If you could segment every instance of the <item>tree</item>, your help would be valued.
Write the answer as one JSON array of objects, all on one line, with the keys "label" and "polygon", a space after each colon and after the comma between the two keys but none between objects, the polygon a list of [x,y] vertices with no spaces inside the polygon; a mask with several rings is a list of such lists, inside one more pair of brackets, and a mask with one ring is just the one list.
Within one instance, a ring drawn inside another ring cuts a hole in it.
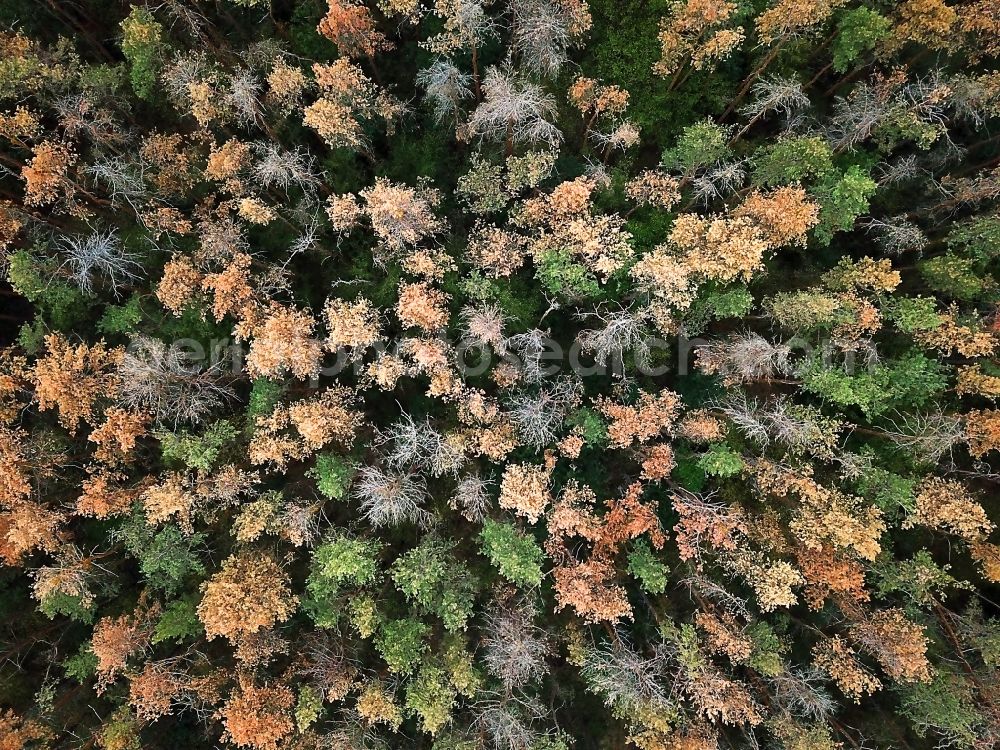
[{"label": "tree", "polygon": [[482,83],[484,99],[471,114],[468,124],[468,135],[486,140],[505,142],[507,155],[513,154],[515,144],[525,143],[530,145],[543,144],[554,146],[561,142],[562,135],[558,128],[550,122],[556,112],[556,104],[554,98],[539,86],[519,77],[511,66],[500,68],[492,67],[487,70]]},{"label": "tree", "polygon": [[408,598],[424,609],[440,617],[448,631],[462,630],[472,613],[475,585],[470,573],[452,555],[453,543],[428,536],[419,546],[398,558],[392,567],[392,579],[398,589]]},{"label": "tree", "polygon": [[60,423],[73,433],[81,422],[93,420],[96,402],[112,395],[117,385],[114,368],[122,360],[123,352],[119,350],[109,350],[101,343],[90,347],[84,343],[74,346],[61,334],[51,334],[45,338],[47,355],[38,361],[32,375],[39,409],[45,411],[54,407],[58,410]]},{"label": "tree", "polygon": [[203,598],[198,606],[198,615],[205,628],[206,635],[209,639],[222,636],[232,641],[242,635],[254,633],[289,619],[297,599],[290,591],[288,576],[275,561],[265,556],[245,554],[226,559],[217,573],[203,585]]},{"label": "tree", "polygon": [[321,19],[317,30],[336,44],[341,54],[346,57],[372,57],[377,53],[391,50],[393,46],[385,35],[375,29],[374,22],[370,13],[364,5],[348,0],[328,0],[328,9],[326,15]]},{"label": "tree", "polygon": [[331,148],[347,148],[358,150],[365,146],[366,138],[360,118],[370,118],[376,113],[377,95],[375,85],[364,75],[363,71],[342,57],[330,65],[314,64],[313,71],[322,96],[303,110],[303,123],[314,129]]},{"label": "tree", "polygon": [[726,29],[725,25],[737,11],[736,3],[707,3],[700,0],[689,0],[671,5],[671,14],[660,21],[659,43],[661,47],[660,59],[653,67],[654,72],[663,77],[675,75],[689,62],[695,70],[699,70],[713,67],[716,62],[724,59],[743,42],[744,31],[741,26]]},{"label": "tree", "polygon": [[558,73],[567,59],[568,48],[578,42],[591,26],[591,17],[586,4],[577,0],[517,0],[512,3],[513,25],[511,46],[520,59],[522,67],[536,74],[552,77]]},{"label": "tree", "polygon": [[300,380],[318,376],[322,355],[322,344],[314,335],[315,321],[309,313],[276,305],[270,310],[253,337],[247,359],[248,369],[254,377],[278,376],[288,371]]},{"label": "tree", "polygon": [[484,523],[481,536],[484,553],[504,577],[516,585],[524,587],[536,586],[541,582],[542,576],[541,564],[543,556],[542,551],[533,538],[517,529],[514,525],[487,519]]},{"label": "tree", "polygon": [[447,59],[438,59],[417,74],[416,82],[425,89],[428,100],[432,103],[436,120],[440,123],[453,116],[457,119],[461,103],[474,95],[469,87],[471,76],[463,72]]},{"label": "tree", "polygon": [[998,0],[905,0],[869,8],[834,0],[741,3],[704,0],[380,0],[69,3],[0,2],[0,267],[0,562],[0,750],[81,744],[112,750],[219,744],[263,750],[432,746],[438,750],[566,750],[575,745],[672,749],[998,746],[1000,627],[985,604],[1000,576],[994,497],[1000,441],[1000,221]]},{"label": "tree", "polygon": [[139,98],[148,100],[152,98],[156,83],[156,79],[161,60],[163,40],[163,27],[147,9],[135,5],[121,25],[123,34],[122,50],[130,65],[130,80],[134,91]]},{"label": "tree", "polygon": [[286,686],[278,685],[257,687],[248,678],[242,677],[239,681],[238,691],[234,692],[219,711],[218,716],[225,726],[224,738],[239,747],[249,747],[255,750],[277,750],[284,739],[294,732],[295,726],[288,712],[294,702],[294,694]]},{"label": "tree", "polygon": [[844,73],[864,53],[873,49],[890,34],[891,21],[872,9],[861,7],[847,10],[838,20],[837,36],[833,44],[833,68],[837,73]]}]

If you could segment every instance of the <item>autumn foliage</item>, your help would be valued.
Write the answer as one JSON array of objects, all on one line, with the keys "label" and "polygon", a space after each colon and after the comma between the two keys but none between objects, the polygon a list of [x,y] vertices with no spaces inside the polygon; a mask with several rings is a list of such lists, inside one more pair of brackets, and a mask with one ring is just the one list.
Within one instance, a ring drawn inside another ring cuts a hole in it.
[{"label": "autumn foliage", "polygon": [[214,0],[5,2],[0,14],[0,750],[234,748],[269,750],[847,749],[984,750],[1000,746],[1000,145],[1000,4],[995,0],[761,0]]}]

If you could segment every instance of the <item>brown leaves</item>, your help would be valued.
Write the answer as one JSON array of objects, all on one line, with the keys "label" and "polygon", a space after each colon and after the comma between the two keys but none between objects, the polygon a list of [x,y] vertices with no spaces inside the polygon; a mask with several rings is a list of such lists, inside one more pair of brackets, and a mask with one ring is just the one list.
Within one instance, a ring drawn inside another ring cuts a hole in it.
[{"label": "brown leaves", "polygon": [[88,437],[89,441],[96,444],[94,459],[111,467],[129,461],[138,440],[147,433],[148,417],[113,406],[105,411],[105,422],[94,429]]},{"label": "brown leaves", "polygon": [[762,230],[770,247],[775,248],[790,244],[805,245],[806,233],[819,222],[819,204],[809,199],[803,187],[780,187],[769,194],[753,191],[733,214],[738,217],[743,216],[753,219]]},{"label": "brown leaves", "polygon": [[197,499],[186,476],[178,472],[174,472],[165,476],[162,481],[146,490],[141,496],[148,525],[156,525],[171,520],[176,520],[180,527],[188,533],[193,533],[193,515]]},{"label": "brown leaves", "polygon": [[902,682],[928,682],[932,678],[926,653],[928,641],[923,628],[909,621],[900,609],[877,610],[868,620],[856,624],[852,629],[852,636],[863,648],[874,656],[889,676],[894,680]]},{"label": "brown leaves", "polygon": [[735,14],[738,8],[736,3],[713,0],[686,0],[672,5],[668,16],[661,20],[659,38],[661,49],[660,59],[652,68],[657,75],[665,77],[675,74],[686,64],[687,58],[691,58],[694,68],[701,70],[710,61],[724,59],[743,41],[743,27],[725,28],[724,24]]},{"label": "brown leaves", "polygon": [[[34,720],[21,717],[12,710],[6,708],[0,715],[0,750],[26,750],[30,747],[34,747],[30,743],[47,740],[51,733],[44,725]],[[45,747],[44,743],[41,747]]]},{"label": "brown leaves", "polygon": [[988,452],[1000,449],[1000,410],[975,410],[965,414],[965,429],[970,454],[979,459]]},{"label": "brown leaves", "polygon": [[364,134],[358,117],[374,115],[376,103],[376,88],[360,68],[354,65],[345,56],[328,65],[317,63],[312,66],[322,96],[303,110],[303,123],[316,131],[331,148],[345,147],[356,149],[364,146]]},{"label": "brown leaves", "polygon": [[31,494],[30,468],[25,449],[25,444],[29,436],[19,428],[0,427],[0,507],[10,507],[27,498]]},{"label": "brown leaves", "polygon": [[938,531],[955,535],[971,542],[983,540],[994,528],[983,507],[972,498],[967,488],[958,482],[929,476],[917,489],[915,513],[904,521],[903,527],[908,528],[918,524]]},{"label": "brown leaves", "polygon": [[548,485],[550,473],[545,467],[525,464],[507,466],[502,479],[499,500],[499,507],[512,510],[517,514],[527,518],[532,524],[537,521],[551,501],[551,497]]},{"label": "brown leaves", "polygon": [[224,560],[221,570],[202,586],[203,597],[197,609],[198,615],[205,627],[207,638],[211,639],[222,636],[232,641],[239,636],[273,626],[288,619],[294,611],[297,599],[291,592],[288,574],[272,558],[248,551]]},{"label": "brown leaves", "polygon": [[22,170],[22,177],[25,182],[25,194],[24,203],[28,206],[41,206],[53,203],[63,194],[72,195],[73,187],[68,175],[70,167],[76,163],[78,157],[72,147],[59,142],[47,141],[40,144],[33,149],[33,156]]},{"label": "brown leaves", "polygon": [[416,187],[392,182],[384,178],[377,178],[374,185],[359,193],[365,204],[365,210],[377,237],[391,254],[397,254],[427,238],[443,231],[446,224],[433,213],[442,197],[439,192],[422,183]]},{"label": "brown leaves", "polygon": [[321,341],[314,336],[315,321],[308,312],[273,304],[264,320],[255,331],[247,358],[247,367],[253,377],[280,377],[288,372],[298,379],[308,379],[319,375],[323,353]]},{"label": "brown leaves", "polygon": [[142,672],[130,678],[129,691],[129,702],[134,709],[137,717],[141,721],[153,721],[171,713],[173,701],[182,690],[183,682],[164,665],[151,662],[145,665]]},{"label": "brown leaves", "polygon": [[311,398],[298,401],[289,405],[279,404],[270,415],[259,417],[249,451],[250,461],[255,464],[271,463],[280,469],[284,468],[290,459],[301,460],[334,441],[349,446],[362,422],[362,414],[352,408],[356,400],[354,393],[346,387],[334,386],[323,391]]},{"label": "brown leaves", "polygon": [[294,693],[286,686],[278,684],[256,686],[250,677],[241,674],[238,688],[216,714],[226,727],[222,738],[240,747],[248,747],[254,750],[278,750],[284,740],[296,730],[290,711],[295,701]]},{"label": "brown leaves", "polygon": [[56,407],[59,413],[59,422],[73,434],[81,421],[90,422],[95,416],[94,411],[98,401],[111,395],[117,385],[113,370],[122,359],[123,351],[119,349],[109,350],[101,343],[90,346],[82,343],[74,347],[61,333],[47,335],[45,339],[47,354],[36,363],[33,375],[39,408],[42,412]]},{"label": "brown leaves", "polygon": [[866,670],[859,662],[853,649],[839,635],[816,645],[813,650],[814,665],[829,675],[845,695],[858,704],[862,696],[878,691],[882,686],[880,681]]},{"label": "brown leaves", "polygon": [[156,291],[156,296],[163,306],[175,316],[179,317],[185,308],[194,298],[201,287],[203,276],[184,256],[175,256],[164,266],[163,275]]},{"label": "brown leaves", "polygon": [[559,609],[570,607],[585,621],[594,623],[605,621],[614,623],[622,619],[631,617],[632,611],[625,589],[616,583],[616,571],[613,564],[599,559],[592,559],[584,562],[553,568],[553,583]]},{"label": "brown leaves", "polygon": [[97,659],[98,691],[102,692],[112,682],[125,671],[128,659],[148,647],[150,634],[147,619],[141,616],[122,615],[116,618],[103,617],[95,627],[90,647]]},{"label": "brown leaves", "polygon": [[[642,485],[637,483],[630,486],[622,499],[609,501],[604,515],[598,519],[593,509],[595,498],[590,489],[571,482],[563,491],[548,516],[549,538],[546,542],[546,550],[557,564],[553,571],[554,587],[559,608],[572,607],[580,617],[589,622],[614,622],[631,617],[632,611],[625,589],[617,582],[616,556],[626,542],[648,533],[653,546],[659,550],[665,541],[654,506],[640,502]],[[578,561],[571,551],[570,539],[574,537],[582,538],[592,544],[588,560]]]},{"label": "brown leaves", "polygon": [[424,282],[417,282],[400,285],[399,296],[396,311],[401,322],[406,326],[418,327],[426,331],[431,332],[444,328],[448,322],[449,316],[447,304],[450,296]]},{"label": "brown leaves", "polygon": [[668,390],[662,390],[655,394],[645,392],[641,393],[637,402],[632,405],[618,404],[603,396],[598,398],[595,405],[600,412],[611,420],[608,429],[608,439],[614,447],[625,448],[636,442],[643,443],[648,442],[673,426],[680,409],[680,397]]},{"label": "brown leaves", "polygon": [[384,34],[376,30],[370,11],[363,4],[347,0],[328,0],[328,11],[321,20],[316,30],[336,44],[341,55],[352,58],[361,57],[373,57],[376,53],[390,50],[394,47]]}]

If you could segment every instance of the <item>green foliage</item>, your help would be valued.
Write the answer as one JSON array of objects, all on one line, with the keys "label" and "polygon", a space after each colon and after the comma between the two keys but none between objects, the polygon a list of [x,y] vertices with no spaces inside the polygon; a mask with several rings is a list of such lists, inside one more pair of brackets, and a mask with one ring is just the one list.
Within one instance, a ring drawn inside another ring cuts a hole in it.
[{"label": "green foliage", "polygon": [[348,460],[335,454],[324,453],[317,456],[315,466],[308,471],[309,475],[315,479],[319,492],[325,497],[332,500],[341,500],[345,498],[355,471],[354,465]]},{"label": "green foliage", "polygon": [[197,607],[199,600],[197,596],[188,596],[173,601],[165,606],[161,615],[155,626],[151,639],[153,644],[158,644],[170,641],[180,642],[197,637],[203,632],[203,627],[197,615]]},{"label": "green foliage", "polygon": [[923,549],[907,560],[898,560],[882,559],[876,569],[878,589],[883,596],[897,591],[904,594],[906,599],[925,606],[931,606],[934,602],[944,600],[951,589],[962,589],[975,590],[969,582],[956,579],[949,572],[951,565],[940,566],[936,563],[929,551]]},{"label": "green foliage", "polygon": [[377,630],[382,620],[373,597],[368,595],[355,596],[351,598],[348,608],[348,614],[351,625],[356,629],[362,638],[370,638]]},{"label": "green foliage", "polygon": [[85,643],[77,653],[67,658],[63,663],[65,671],[67,677],[77,681],[79,684],[84,684],[90,680],[95,674],[98,663],[98,659],[90,647],[90,643]]},{"label": "green foliage", "polygon": [[850,374],[839,368],[825,367],[817,356],[813,358],[803,367],[801,374],[803,389],[839,406],[856,406],[869,418],[882,414],[894,407],[902,405],[923,406],[946,387],[947,381],[944,365],[917,352],[911,352],[895,360],[877,364],[867,369]]},{"label": "green foliage", "polygon": [[996,285],[992,278],[977,270],[972,260],[949,252],[922,262],[918,265],[921,275],[930,288],[952,298],[959,300],[980,300],[994,297],[996,293]]},{"label": "green foliage", "polygon": [[476,587],[474,578],[469,570],[459,562],[453,552],[455,544],[429,536],[417,547],[398,558],[392,567],[392,579],[399,590],[423,609],[440,617],[448,631],[462,630],[472,613]]},{"label": "green foliage", "polygon": [[319,627],[334,627],[341,613],[342,605],[340,599],[346,587],[360,587],[372,582],[380,575],[378,560],[382,546],[376,541],[338,535],[316,548],[314,552],[309,576],[306,583],[307,596],[302,603],[303,608]]},{"label": "green foliage", "polygon": [[926,736],[930,733],[941,736],[953,747],[972,748],[978,735],[978,729],[982,723],[982,716],[976,707],[971,688],[960,676],[946,672],[938,672],[930,682],[916,682],[899,686],[901,712],[911,723],[918,734]]},{"label": "green foliage", "polygon": [[44,275],[49,269],[25,250],[17,250],[7,258],[7,277],[13,289],[38,307],[47,322],[54,330],[70,330],[86,313],[87,303],[82,293],[74,287],[56,278],[48,278]]},{"label": "green foliage", "polygon": [[729,81],[710,77],[691,92],[669,91],[663,80],[654,74],[653,67],[661,55],[658,37],[660,20],[669,10],[668,0],[589,0],[588,6],[595,22],[581,65],[583,74],[619,85],[630,92],[629,116],[641,129],[655,150],[659,150],[682,126],[711,111],[723,97],[716,91],[730,85]]},{"label": "green foliage", "polygon": [[[960,3],[951,34],[904,6],[835,3],[814,19],[768,0],[698,8],[673,0],[545,0],[551,56],[526,39],[521,6],[484,2],[483,37],[447,50],[454,2],[382,2],[329,7],[323,0],[126,3],[8,1],[0,17],[0,153],[5,187],[0,209],[3,274],[10,279],[0,389],[0,623],[9,642],[0,672],[0,708],[74,742],[110,750],[222,744],[415,746],[446,750],[513,744],[522,750],[713,744],[831,750],[837,745],[986,748],[1000,641],[991,587],[997,574],[991,471],[1000,368],[986,346],[998,327],[997,107],[985,15]],[[564,352],[618,312],[603,336],[678,338],[650,355],[657,372],[569,374],[579,389],[556,400],[518,359],[515,335],[539,330]],[[107,361],[105,351],[138,337],[195,343],[228,367],[176,373],[166,361]],[[338,421],[329,387],[346,388],[362,423],[349,440],[288,461],[256,462],[266,441],[328,446],[321,431]],[[371,332],[371,321],[324,314],[329,298],[371,301],[382,340],[333,373],[329,339]],[[140,631],[126,675],[106,673],[98,621],[134,614]],[[797,243],[772,239],[806,218],[781,201],[752,211],[747,196],[799,185],[819,207],[819,224]],[[502,476],[504,507],[537,493],[507,468],[545,463],[546,518],[532,525],[495,506]],[[160,402],[148,435],[121,457],[104,414],[113,405],[141,413],[150,398]],[[167,714],[151,722],[135,679],[144,664],[165,665],[179,680]],[[884,686],[859,702],[823,650],[838,636]],[[447,325],[404,326],[432,305],[400,302],[400,285],[418,279],[447,298]],[[609,278],[595,215],[627,228],[632,254]],[[256,706],[264,735],[226,714],[250,683],[280,700]],[[184,403],[215,383],[230,392],[206,422],[185,421]],[[176,475],[198,495],[190,514],[174,498],[145,491]],[[462,368],[462,337],[492,341],[484,372]],[[494,248],[470,247],[470,236],[485,224],[519,236]],[[729,644],[698,613],[727,611],[740,634]],[[667,440],[676,466],[657,479],[645,461]],[[647,507],[625,515],[613,500],[637,481]],[[284,425],[265,420],[284,404],[317,409]],[[530,214],[544,204],[556,218],[561,245]],[[709,220],[709,233],[684,239],[683,213]],[[81,278],[108,278],[132,257],[135,272],[81,291]],[[595,498],[566,508],[568,482],[588,486]],[[510,249],[511,274],[495,278],[491,253]],[[338,24],[364,50],[342,50],[328,37]],[[63,354],[44,345],[52,332],[80,347]],[[895,666],[923,674],[925,656],[930,682],[898,680]],[[975,331],[938,342],[950,319]],[[190,263],[191,273],[164,274],[167,257]],[[767,25],[805,24],[770,42]],[[655,63],[683,47],[669,76]],[[879,632],[901,612],[913,627]],[[218,701],[201,688],[225,676]],[[490,110],[516,114],[480,128]],[[223,619],[237,631],[207,640]],[[356,144],[329,147],[334,130]],[[528,142],[551,126],[553,143]],[[748,38],[724,50],[736,28]]]},{"label": "green foliage", "polygon": [[157,78],[163,52],[163,27],[146,8],[134,5],[129,15],[121,24],[123,36],[122,43],[122,51],[130,65],[130,79],[134,92],[140,99],[151,100],[157,90]]},{"label": "green foliage", "polygon": [[317,547],[313,555],[313,570],[316,575],[333,581],[340,585],[347,583],[361,587],[377,578],[379,571],[378,558],[382,545],[376,541],[341,536]]},{"label": "green foliage", "polygon": [[48,332],[42,320],[37,318],[34,322],[22,325],[18,332],[17,343],[27,354],[36,356],[44,351],[45,345],[44,339]]},{"label": "green foliage", "polygon": [[972,598],[966,610],[963,614],[969,633],[969,640],[973,647],[979,652],[984,664],[994,669],[1000,666],[1000,620],[984,617],[982,605],[977,598]]},{"label": "green foliage", "polygon": [[215,466],[225,448],[235,440],[239,433],[235,426],[229,420],[219,420],[210,425],[201,435],[194,435],[185,430],[178,433],[163,430],[155,433],[165,462],[178,462],[190,468],[208,472]]},{"label": "green foliage", "polygon": [[430,632],[429,626],[415,619],[390,620],[383,624],[376,638],[375,645],[391,672],[398,674],[408,674],[414,670],[419,663],[422,655],[428,647],[425,641]]},{"label": "green foliage", "polygon": [[581,407],[570,413],[566,420],[568,426],[577,430],[587,446],[598,446],[605,443],[607,436],[607,426],[602,417],[594,410],[588,407]]},{"label": "green foliage", "polygon": [[915,508],[916,498],[915,489],[917,484],[916,480],[904,477],[874,465],[857,478],[858,493],[867,498],[871,498],[882,511],[892,517],[897,516],[902,513],[911,514]]},{"label": "green foliage", "polygon": [[468,649],[464,639],[461,635],[453,633],[446,633],[444,640],[444,647],[442,656],[445,668],[448,673],[448,678],[459,694],[471,698],[477,693],[483,683],[483,674],[474,666],[474,654]]},{"label": "green foliage", "polygon": [[638,540],[634,545],[628,557],[628,572],[634,577],[639,580],[644,590],[652,594],[661,594],[665,591],[667,583],[668,567],[659,561],[648,543],[644,540]]},{"label": "green foliage", "polygon": [[94,620],[94,603],[86,601],[83,596],[70,594],[60,591],[50,592],[40,600],[38,609],[47,617],[53,620],[60,616],[69,618],[74,621],[89,623]]},{"label": "green foliage", "polygon": [[475,740],[466,738],[459,733],[449,732],[445,732],[435,738],[430,750],[477,750],[477,745]]},{"label": "green foliage", "polygon": [[567,736],[560,732],[554,735],[543,737],[533,743],[530,750],[570,750],[571,744]]},{"label": "green foliage", "polygon": [[920,331],[932,330],[941,324],[942,318],[937,311],[937,301],[932,298],[917,296],[919,297],[894,297],[887,300],[883,308],[886,319],[892,322],[904,333],[911,334]]},{"label": "green foliage", "polygon": [[701,333],[710,321],[731,318],[741,318],[747,315],[753,307],[754,301],[752,293],[746,287],[736,287],[723,290],[710,289],[699,295],[688,310],[684,318],[684,328],[688,336],[693,336]]},{"label": "green foliage", "polygon": [[706,473],[700,465],[700,458],[688,453],[681,453],[676,458],[676,465],[672,473],[673,477],[681,487],[692,492],[700,492],[706,483]]},{"label": "green foliage", "polygon": [[303,685],[299,687],[294,713],[295,719],[299,732],[304,732],[321,716],[323,709],[323,698],[321,694],[308,685]]},{"label": "green foliage", "polygon": [[197,551],[206,538],[202,533],[185,534],[176,525],[168,524],[159,529],[149,525],[141,512],[131,514],[120,527],[113,532],[113,538],[122,542],[129,553],[139,560],[139,569],[148,585],[169,595],[174,594],[181,590],[189,576],[202,574],[206,571]]},{"label": "green foliage", "polygon": [[973,217],[954,225],[945,238],[946,245],[951,250],[962,249],[965,255],[977,263],[986,263],[1000,257],[1000,216],[990,215]]},{"label": "green foliage", "polygon": [[832,58],[833,69],[839,73],[846,72],[861,55],[875,48],[877,44],[889,35],[892,27],[890,19],[867,7],[857,7],[845,11],[838,20],[837,33],[832,44]]},{"label": "green foliage", "polygon": [[685,668],[696,674],[706,663],[706,658],[702,650],[699,646],[699,637],[694,625],[690,623],[677,624],[669,619],[660,624],[661,633],[664,641],[671,644],[676,650],[676,659]]},{"label": "green foliage", "polygon": [[92,96],[121,96],[127,83],[128,75],[128,67],[125,63],[113,64],[85,65],[80,71],[80,86]]},{"label": "green foliage", "polygon": [[541,565],[543,558],[543,551],[532,537],[518,530],[513,524],[486,519],[480,535],[483,545],[483,552],[504,577],[519,586],[525,587],[538,585],[542,577]]},{"label": "green foliage", "polygon": [[425,662],[417,674],[409,683],[406,690],[406,708],[419,719],[422,731],[435,735],[448,723],[451,717],[451,711],[456,702],[457,692],[448,679],[448,674],[442,667],[432,663]]},{"label": "green foliage", "polygon": [[918,117],[914,113],[903,110],[892,111],[874,130],[874,142],[882,152],[890,152],[899,147],[911,143],[921,150],[928,151],[947,130],[941,123],[932,121],[929,122]]},{"label": "green foliage", "polygon": [[186,535],[175,525],[168,525],[155,533],[144,548],[135,552],[140,558],[140,569],[148,584],[169,594],[179,591],[188,576],[199,576],[205,572],[205,568],[198,555],[196,548],[202,544],[205,538],[204,534],[198,533]]},{"label": "green foliage", "polygon": [[709,449],[699,460],[698,465],[707,475],[725,478],[737,475],[743,470],[744,464],[739,454],[734,451],[730,446],[724,443],[713,444]]},{"label": "green foliage", "polygon": [[571,299],[586,299],[600,296],[600,288],[596,279],[584,266],[573,261],[568,250],[547,250],[537,258],[536,277],[545,289],[552,294]]},{"label": "green foliage", "polygon": [[140,304],[140,299],[138,295],[134,295],[123,305],[109,305],[97,325],[98,330],[106,334],[129,334],[135,332],[137,325],[144,319]]},{"label": "green foliage", "polygon": [[279,402],[284,389],[279,382],[266,378],[255,378],[250,392],[247,410],[247,419],[252,428],[258,418],[270,415]]},{"label": "green foliage", "polygon": [[784,329],[800,333],[828,330],[836,326],[855,322],[855,314],[853,309],[847,306],[841,298],[834,294],[817,290],[805,290],[792,292],[782,292],[765,300],[764,306],[770,316]]},{"label": "green foliage", "polygon": [[769,624],[763,621],[758,621],[748,628],[747,633],[753,645],[749,665],[760,674],[770,677],[776,677],[784,672],[785,666],[781,655],[788,649]]},{"label": "green foliage", "polygon": [[815,188],[815,195],[820,204],[819,223],[813,231],[816,241],[823,246],[829,244],[835,232],[851,230],[858,216],[868,210],[870,198],[874,195],[877,189],[877,184],[860,166],[851,166],[845,172],[832,174],[819,181]]},{"label": "green foliage", "polygon": [[824,179],[834,171],[832,149],[825,139],[815,136],[795,136],[780,139],[755,151],[753,157],[753,179],[756,184],[770,187]]},{"label": "green foliage", "polygon": [[709,120],[705,120],[696,124],[685,127],[673,147],[664,150],[660,163],[667,169],[689,174],[700,168],[709,166],[729,156],[731,151],[728,146],[729,134],[726,129]]},{"label": "green foliage", "polygon": [[477,270],[473,270],[455,285],[459,293],[475,301],[497,303],[511,322],[512,330],[529,330],[540,313],[538,311],[544,299],[539,291],[518,276],[514,276],[503,281],[490,279]]},{"label": "green foliage", "polygon": [[104,748],[112,748],[116,750],[143,750],[143,745],[140,736],[140,724],[128,706],[122,706],[116,710],[103,726],[100,732],[99,745]]}]

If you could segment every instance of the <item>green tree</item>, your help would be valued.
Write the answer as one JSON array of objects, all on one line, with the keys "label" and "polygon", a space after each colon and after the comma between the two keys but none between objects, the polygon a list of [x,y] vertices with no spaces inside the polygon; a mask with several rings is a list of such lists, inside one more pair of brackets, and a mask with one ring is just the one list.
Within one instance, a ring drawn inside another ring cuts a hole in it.
[{"label": "green tree", "polygon": [[455,543],[430,536],[417,547],[398,558],[392,567],[392,578],[397,588],[408,598],[424,610],[440,617],[448,631],[462,630],[472,614],[476,587],[472,573],[456,559],[454,553]]},{"label": "green tree", "polygon": [[157,88],[157,75],[161,65],[164,51],[163,27],[145,7],[134,5],[128,17],[122,21],[122,51],[130,65],[130,79],[134,91],[140,99],[152,100]]},{"label": "green tree", "polygon": [[837,24],[837,32],[832,44],[833,69],[838,73],[845,73],[862,54],[875,48],[878,43],[890,35],[892,22],[874,10],[866,7],[848,9],[839,18]]},{"label": "green tree", "polygon": [[544,556],[542,550],[533,538],[517,529],[513,524],[486,519],[480,534],[484,553],[505,578],[522,587],[535,586],[540,583],[542,576],[541,564]]}]

